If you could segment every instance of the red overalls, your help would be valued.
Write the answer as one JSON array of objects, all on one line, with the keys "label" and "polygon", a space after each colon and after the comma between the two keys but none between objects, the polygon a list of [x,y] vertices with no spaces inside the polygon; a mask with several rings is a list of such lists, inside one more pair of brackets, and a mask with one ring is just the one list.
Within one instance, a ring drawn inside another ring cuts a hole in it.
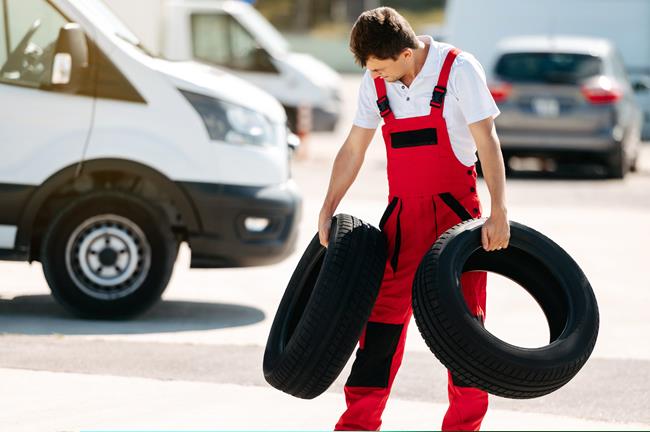
[{"label": "red overalls", "polygon": [[[378,77],[375,81],[380,111],[385,123],[382,130],[387,152],[387,171],[389,186],[389,203],[380,222],[380,227],[387,238],[388,258],[379,294],[361,338],[351,373],[344,388],[347,408],[336,425],[335,430],[378,430],[393,381],[402,359],[407,328],[412,313],[411,304],[412,281],[417,268],[425,254],[439,236],[449,228],[463,220],[481,216],[481,207],[476,190],[476,168],[463,165],[456,157],[452,149],[443,112],[446,87],[452,64],[459,51],[454,49],[447,54],[432,97],[430,115],[397,120],[389,107],[384,80]],[[442,424],[442,430],[478,430],[488,406],[487,393],[464,385],[460,380],[448,373],[448,386],[449,406]],[[462,289],[469,310],[480,319],[484,317],[486,294],[486,272],[463,273],[461,279]]]}]

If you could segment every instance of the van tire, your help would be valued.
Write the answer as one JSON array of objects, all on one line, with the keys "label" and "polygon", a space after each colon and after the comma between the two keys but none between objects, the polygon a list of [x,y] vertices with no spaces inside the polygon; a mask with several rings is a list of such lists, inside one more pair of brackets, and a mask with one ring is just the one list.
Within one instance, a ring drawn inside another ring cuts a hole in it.
[{"label": "van tire", "polygon": [[56,215],[46,231],[41,244],[41,258],[44,274],[54,297],[63,307],[76,316],[93,319],[122,319],[132,317],[146,310],[160,298],[170,279],[179,247],[168,221],[161,212],[141,199],[121,192],[101,191],[78,197]]},{"label": "van tire", "polygon": [[[476,387],[498,396],[521,399],[539,397],[555,391],[574,377],[587,361],[595,345],[599,326],[598,306],[590,284],[577,264],[562,248],[539,232],[512,221],[509,247],[503,250],[487,252],[481,247],[481,229],[486,219],[474,219],[459,224],[445,232],[425,255],[416,272],[413,287],[413,307],[416,323],[428,346],[438,359],[451,371],[453,378],[467,386]],[[542,308],[549,324],[550,344],[537,348],[521,348],[504,342],[487,331],[480,320],[471,315],[464,301],[459,281],[461,272],[484,271],[497,273],[514,281],[526,289]]]},{"label": "van tire", "polygon": [[321,246],[317,233],[311,241],[292,275],[278,309],[271,328],[263,360],[264,377],[273,387],[299,398],[311,399],[321,394],[335,381],[353,352],[369,317],[379,291],[386,263],[386,245],[384,235],[377,229],[349,215],[339,214],[333,218],[328,248]]}]

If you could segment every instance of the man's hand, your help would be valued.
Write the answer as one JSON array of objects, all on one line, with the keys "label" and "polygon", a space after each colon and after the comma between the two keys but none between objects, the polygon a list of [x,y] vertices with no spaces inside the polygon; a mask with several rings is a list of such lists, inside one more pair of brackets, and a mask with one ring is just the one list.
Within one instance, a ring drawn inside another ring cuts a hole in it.
[{"label": "man's hand", "polygon": [[508,247],[510,236],[510,226],[505,212],[500,211],[496,212],[493,212],[484,224],[482,228],[482,246],[487,251],[491,251],[504,249]]},{"label": "man's hand", "polygon": [[328,247],[330,230],[331,226],[332,218],[331,214],[322,210],[320,211],[319,218],[319,225],[318,223],[319,228],[318,230],[320,243],[325,247]]}]

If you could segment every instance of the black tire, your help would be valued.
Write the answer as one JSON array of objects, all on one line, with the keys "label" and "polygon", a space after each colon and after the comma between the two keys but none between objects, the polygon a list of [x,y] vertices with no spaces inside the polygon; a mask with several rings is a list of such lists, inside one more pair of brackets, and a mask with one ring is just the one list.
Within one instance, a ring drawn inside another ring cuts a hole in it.
[{"label": "black tire", "polygon": [[634,173],[638,172],[638,164],[639,152],[638,150],[634,157],[630,163],[629,170]]},{"label": "black tire", "polygon": [[612,152],[608,156],[606,160],[607,174],[607,178],[618,179],[623,179],[629,170],[630,167],[625,157],[622,143],[620,143],[618,147]]},{"label": "black tire", "polygon": [[[486,252],[481,245],[481,230],[485,219],[473,219],[452,227],[439,238],[423,259],[416,273],[413,288],[413,308],[417,325],[430,349],[458,381],[499,396],[510,398],[532,398],[544,395],[556,390],[572,379],[588,359],[595,345],[599,323],[598,307],[591,286],[575,261],[560,247],[542,234],[515,222],[511,222],[511,238],[508,248],[500,251]],[[461,273],[466,271],[487,271],[503,275],[524,287],[543,309],[550,328],[550,344],[539,348],[521,348],[504,342],[487,331],[479,320],[471,315],[464,301],[459,283]]]},{"label": "black tire", "polygon": [[103,319],[121,319],[131,317],[144,311],[158,300],[166,287],[171,276],[178,249],[178,244],[166,219],[158,210],[137,198],[120,192],[95,192],[76,199],[58,213],[46,231],[41,246],[41,259],[45,277],[56,300],[70,312],[82,318]]},{"label": "black tire", "polygon": [[313,238],[295,269],[278,309],[270,331],[263,362],[264,377],[273,387],[300,398],[311,399],[321,394],[335,381],[353,352],[377,297],[383,276],[386,260],[386,245],[384,236],[379,230],[349,215],[340,214],[333,218],[328,247],[324,248],[320,243],[317,235]]}]

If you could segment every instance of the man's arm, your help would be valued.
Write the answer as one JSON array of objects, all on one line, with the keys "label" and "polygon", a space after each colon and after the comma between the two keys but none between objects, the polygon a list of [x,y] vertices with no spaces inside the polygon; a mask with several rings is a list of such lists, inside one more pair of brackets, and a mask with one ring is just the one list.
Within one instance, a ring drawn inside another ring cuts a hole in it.
[{"label": "man's arm", "polygon": [[363,163],[366,151],[375,133],[375,129],[369,129],[360,127],[353,125],[348,136],[339,151],[335,159],[332,170],[327,193],[319,215],[319,238],[322,245],[327,247],[331,221],[331,218],[338,205],[355,179]]},{"label": "man's arm", "polygon": [[476,143],[484,177],[490,193],[491,201],[491,213],[482,230],[482,242],[484,249],[489,251],[506,248],[509,242],[510,232],[507,214],[505,191],[505,167],[492,116],[483,120],[470,124],[469,128]]}]

